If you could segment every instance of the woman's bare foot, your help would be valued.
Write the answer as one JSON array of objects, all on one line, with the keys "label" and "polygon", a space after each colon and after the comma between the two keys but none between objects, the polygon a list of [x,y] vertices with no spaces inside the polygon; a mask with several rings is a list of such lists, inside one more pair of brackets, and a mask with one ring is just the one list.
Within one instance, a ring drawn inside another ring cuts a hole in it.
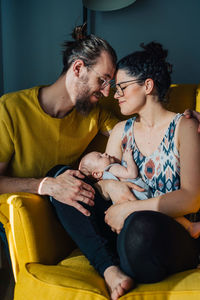
[{"label": "woman's bare foot", "polygon": [[116,300],[127,292],[134,287],[134,283],[133,279],[128,276],[121,271],[119,267],[115,266],[111,266],[107,268],[104,273],[104,277],[107,285],[110,292],[111,298],[112,300]]}]

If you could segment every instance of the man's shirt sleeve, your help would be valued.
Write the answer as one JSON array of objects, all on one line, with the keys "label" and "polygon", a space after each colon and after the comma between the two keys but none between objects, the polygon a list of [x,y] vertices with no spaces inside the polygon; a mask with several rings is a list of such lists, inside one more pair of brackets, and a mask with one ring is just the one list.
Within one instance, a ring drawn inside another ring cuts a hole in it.
[{"label": "man's shirt sleeve", "polygon": [[3,97],[1,97],[0,100],[0,162],[9,162],[14,152],[14,131],[11,117],[8,111]]}]

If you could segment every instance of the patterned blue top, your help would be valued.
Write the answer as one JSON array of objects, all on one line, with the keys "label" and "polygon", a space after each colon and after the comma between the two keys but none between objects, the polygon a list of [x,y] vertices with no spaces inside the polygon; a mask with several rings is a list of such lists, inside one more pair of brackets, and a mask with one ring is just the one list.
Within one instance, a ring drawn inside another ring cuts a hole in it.
[{"label": "patterned blue top", "polygon": [[176,126],[182,114],[177,114],[170,123],[168,127],[161,143],[157,149],[149,156],[145,156],[141,153],[136,144],[133,130],[134,124],[136,117],[130,119],[126,122],[122,139],[122,149],[123,153],[127,148],[132,148],[133,152],[133,157],[135,162],[138,167],[139,172],[144,182],[150,186],[152,193],[153,197],[154,197],[176,190],[180,189],[180,156],[175,144],[174,138]]}]

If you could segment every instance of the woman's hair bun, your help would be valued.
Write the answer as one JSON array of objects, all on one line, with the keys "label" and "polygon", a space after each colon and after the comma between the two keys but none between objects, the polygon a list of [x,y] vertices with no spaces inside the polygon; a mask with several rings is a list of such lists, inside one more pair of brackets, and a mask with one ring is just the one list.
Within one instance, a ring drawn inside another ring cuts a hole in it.
[{"label": "woman's hair bun", "polygon": [[150,55],[155,56],[158,58],[156,59],[165,60],[168,54],[168,51],[162,48],[164,47],[159,43],[153,42],[149,42],[151,43],[145,44],[147,45],[141,44],[141,47]]},{"label": "woman's hair bun", "polygon": [[87,36],[87,24],[86,22],[82,25],[76,26],[73,31],[71,35],[74,38],[72,39],[78,40],[82,40],[86,38]]}]

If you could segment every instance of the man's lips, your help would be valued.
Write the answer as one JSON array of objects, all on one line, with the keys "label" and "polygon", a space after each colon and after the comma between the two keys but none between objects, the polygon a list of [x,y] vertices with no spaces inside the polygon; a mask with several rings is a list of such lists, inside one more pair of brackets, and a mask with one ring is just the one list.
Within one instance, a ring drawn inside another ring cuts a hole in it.
[{"label": "man's lips", "polygon": [[95,92],[91,95],[94,96],[98,101],[101,97],[102,98],[103,95],[101,93]]}]

